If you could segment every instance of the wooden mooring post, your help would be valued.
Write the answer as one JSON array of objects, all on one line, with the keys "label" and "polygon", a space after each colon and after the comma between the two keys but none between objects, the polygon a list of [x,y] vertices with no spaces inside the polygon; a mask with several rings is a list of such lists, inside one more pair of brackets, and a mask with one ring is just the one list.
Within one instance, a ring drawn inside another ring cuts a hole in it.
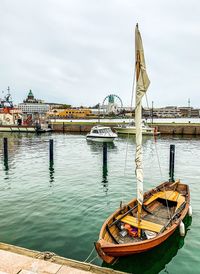
[{"label": "wooden mooring post", "polygon": [[64,134],[65,131],[65,123],[63,121],[63,123],[62,130]]},{"label": "wooden mooring post", "polygon": [[4,161],[8,161],[8,140],[5,136],[3,139],[3,147],[4,157]]},{"label": "wooden mooring post", "polygon": [[175,153],[175,145],[170,145],[170,153],[169,168],[169,180],[170,182],[174,182],[174,169]]},{"label": "wooden mooring post", "polygon": [[9,169],[8,162],[8,140],[5,136],[3,139],[3,146],[4,160],[4,166],[6,171],[10,170]]},{"label": "wooden mooring post", "polygon": [[54,161],[53,156],[53,139],[50,139],[49,142],[49,160],[50,164],[53,164]]},{"label": "wooden mooring post", "polygon": [[103,165],[107,165],[107,144],[105,141],[103,144]]}]

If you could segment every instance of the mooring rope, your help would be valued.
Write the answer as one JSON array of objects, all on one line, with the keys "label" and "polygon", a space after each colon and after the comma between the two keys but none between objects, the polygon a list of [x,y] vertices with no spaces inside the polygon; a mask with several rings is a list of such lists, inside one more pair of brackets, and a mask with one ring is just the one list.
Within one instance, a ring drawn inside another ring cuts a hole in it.
[{"label": "mooring rope", "polygon": [[52,257],[56,256],[56,254],[52,252],[48,251],[43,251],[45,252],[41,252],[37,254],[36,255],[35,257],[39,259],[47,260],[54,261],[54,258]]},{"label": "mooring rope", "polygon": [[97,255],[90,261],[88,262],[91,263],[94,261],[94,260],[98,258],[98,255]]},{"label": "mooring rope", "polygon": [[86,258],[84,262],[88,262],[87,261],[90,257],[92,254],[95,248],[94,246],[92,250],[90,253],[87,258]]}]

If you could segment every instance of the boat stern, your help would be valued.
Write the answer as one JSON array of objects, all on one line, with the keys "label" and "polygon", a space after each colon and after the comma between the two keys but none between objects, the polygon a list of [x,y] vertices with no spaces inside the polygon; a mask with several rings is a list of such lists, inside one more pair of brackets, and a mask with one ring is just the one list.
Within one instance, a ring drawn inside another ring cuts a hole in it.
[{"label": "boat stern", "polygon": [[94,242],[95,248],[100,258],[105,262],[109,264],[115,263],[114,262],[117,258],[110,256],[106,255],[102,249],[100,241],[96,241],[98,242]]}]

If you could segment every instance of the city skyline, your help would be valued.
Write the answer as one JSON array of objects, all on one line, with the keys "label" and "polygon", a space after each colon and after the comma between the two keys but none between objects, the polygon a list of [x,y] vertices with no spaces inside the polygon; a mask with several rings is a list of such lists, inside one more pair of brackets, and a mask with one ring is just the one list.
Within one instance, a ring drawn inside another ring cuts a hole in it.
[{"label": "city skyline", "polygon": [[[35,103],[39,104],[43,103],[48,104],[58,104],[69,105],[65,102],[55,102],[45,101],[41,98],[36,98],[31,89],[28,91],[27,91],[26,95],[21,102],[18,102],[18,104],[24,103],[25,102],[29,103],[27,100],[28,96],[29,98],[30,93],[30,91],[34,99],[34,105]],[[178,107],[183,107],[187,108],[189,107],[193,108],[192,104],[191,106],[190,98],[188,98],[187,105],[172,105],[158,106],[154,105],[154,103],[152,100],[151,105],[145,106],[142,107],[148,109],[157,108],[163,108]],[[69,104],[70,107],[76,107],[74,108],[85,107],[93,108],[96,106],[100,104],[100,106],[106,105],[108,104],[108,100],[104,103],[105,100],[109,95],[104,98],[103,102],[97,103],[93,105],[83,105],[85,106],[79,105],[71,105]],[[14,102],[13,101],[12,95],[10,91],[10,87],[8,87],[5,93],[4,91],[3,94],[2,98],[0,98],[2,100],[6,100],[7,95],[9,94],[9,101],[11,101],[17,108],[17,104]],[[133,108],[134,110],[134,104],[133,106],[127,105],[126,106],[122,104],[122,105],[116,103],[119,108]],[[119,99],[121,99],[120,97]]]},{"label": "city skyline", "polygon": [[[10,85],[13,101],[18,103],[23,101],[27,94],[29,89],[33,90],[35,97],[43,99],[47,102],[61,102],[77,106],[83,105],[92,106],[101,101],[109,94],[115,93],[122,99],[124,106],[129,106],[131,101],[134,64],[134,29],[137,22],[142,33],[147,69],[151,83],[147,93],[149,106],[153,100],[156,107],[174,105],[187,107],[189,98],[193,107],[199,107],[198,80],[198,67],[200,39],[197,34],[200,21],[199,16],[199,3],[193,0],[187,3],[180,1],[169,1],[165,3],[155,0],[150,2],[144,1],[133,2],[129,0],[124,1],[118,0],[98,1],[94,0],[56,1],[50,0],[43,2],[37,0],[28,2],[24,0],[16,1],[7,0],[1,2],[0,12],[2,24],[0,29],[1,41],[0,47],[1,57],[1,69],[0,88],[5,91]],[[144,103],[144,107],[148,106]]]}]

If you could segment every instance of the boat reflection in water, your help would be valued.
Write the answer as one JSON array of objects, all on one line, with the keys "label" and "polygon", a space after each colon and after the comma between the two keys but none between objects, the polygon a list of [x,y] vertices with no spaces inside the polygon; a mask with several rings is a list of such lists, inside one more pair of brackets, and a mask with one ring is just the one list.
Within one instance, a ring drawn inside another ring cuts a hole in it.
[{"label": "boat reflection in water", "polygon": [[104,262],[103,261],[102,266],[129,273],[140,274],[156,274],[163,270],[168,273],[167,269],[167,265],[178,252],[179,249],[183,247],[184,243],[184,239],[187,233],[192,222],[192,218],[187,215],[184,220],[186,231],[186,233],[184,237],[181,237],[178,228],[175,233],[164,242],[160,245],[147,252],[125,257],[120,257],[112,266]]},{"label": "boat reflection in water", "polygon": [[107,144],[108,151],[113,150],[111,151],[116,151],[117,149],[117,147],[115,143],[113,142],[94,142],[90,140],[86,139],[87,143],[90,148],[92,152],[98,152],[98,155],[102,150],[102,156],[103,154],[103,144],[107,143],[105,144]]},{"label": "boat reflection in water", "polygon": [[[136,142],[136,138],[135,140],[136,136],[134,135],[129,134],[125,135],[119,135],[118,138],[118,142],[126,140],[127,142],[134,143]],[[142,141],[143,145],[148,142],[154,140],[156,142],[159,138],[160,140],[160,135],[153,136],[151,135],[145,135],[141,138],[143,138]]]},{"label": "boat reflection in water", "polygon": [[[89,145],[92,152],[97,153],[99,154],[97,155],[102,155],[102,179],[101,184],[102,182],[103,189],[106,194],[108,193],[108,163],[107,158],[110,152],[117,152],[117,146],[112,142],[104,142],[100,143],[98,142],[94,142],[90,140],[87,140],[87,144]],[[106,145],[106,155],[104,155],[105,151],[105,143]]]}]

